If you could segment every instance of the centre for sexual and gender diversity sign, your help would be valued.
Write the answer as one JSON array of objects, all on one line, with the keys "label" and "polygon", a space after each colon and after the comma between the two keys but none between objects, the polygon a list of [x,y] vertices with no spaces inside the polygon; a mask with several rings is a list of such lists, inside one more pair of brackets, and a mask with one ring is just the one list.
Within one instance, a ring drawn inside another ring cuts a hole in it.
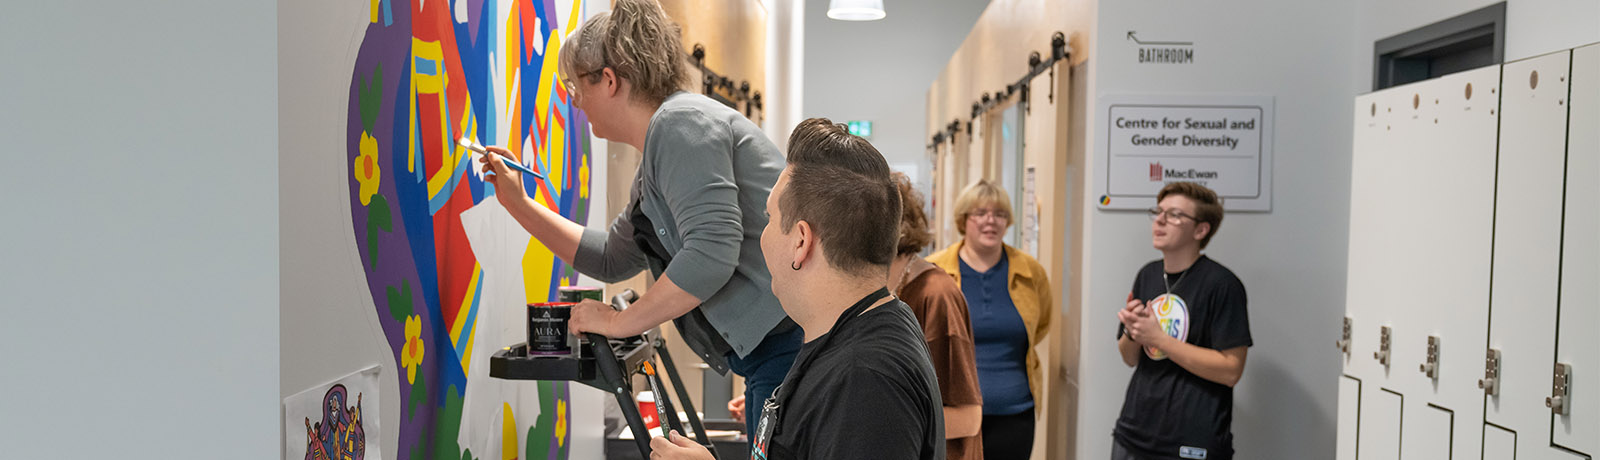
[{"label": "centre for sexual and gender diversity sign", "polygon": [[1197,182],[1214,190],[1224,199],[1224,207],[1230,211],[1269,211],[1271,207],[1271,165],[1273,138],[1273,97],[1257,95],[1204,96],[1200,95],[1124,95],[1102,97],[1096,107],[1100,134],[1097,138],[1096,198],[1100,209],[1145,209],[1155,205],[1157,192],[1167,183],[1183,181]]}]

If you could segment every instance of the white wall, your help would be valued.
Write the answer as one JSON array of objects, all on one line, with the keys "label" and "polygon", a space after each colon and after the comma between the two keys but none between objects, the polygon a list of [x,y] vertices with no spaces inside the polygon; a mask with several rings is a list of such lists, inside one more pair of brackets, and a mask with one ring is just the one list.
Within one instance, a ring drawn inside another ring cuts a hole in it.
[{"label": "white wall", "polygon": [[[1274,196],[1271,213],[1228,213],[1206,253],[1238,274],[1247,288],[1254,343],[1242,381],[1235,390],[1233,434],[1239,458],[1333,458],[1339,362],[1333,346],[1343,312],[1349,201],[1350,99],[1358,90],[1348,71],[1361,58],[1347,45],[1354,25],[1354,8],[1338,2],[1283,2],[1268,0],[1240,0],[1229,2],[1178,2],[1128,0],[1100,2],[1089,92],[1093,95],[1137,93],[1169,94],[1252,93],[1275,95]],[[1131,370],[1122,363],[1114,345],[1115,311],[1124,304],[1134,273],[1145,263],[1161,257],[1150,245],[1150,222],[1142,212],[1090,211],[1086,217],[1086,233],[1082,323],[1080,404],[1077,459],[1108,459],[1113,431]],[[1194,64],[1138,64],[1136,45],[1125,36],[1132,29],[1143,40],[1194,41]],[[1091,146],[1106,122],[1103,114],[1090,113],[1084,146]],[[1092,177],[1078,196],[1091,200],[1096,178]],[[1090,172],[1103,154],[1088,147]]]},{"label": "white wall", "polygon": [[925,129],[927,90],[965,38],[989,2],[984,0],[885,1],[886,18],[878,21],[854,22],[833,20],[826,17],[829,2],[825,0],[808,0],[804,6],[805,44],[803,118],[826,117],[839,122],[850,120],[869,120],[873,122],[872,142],[891,164],[908,163],[919,165],[923,182],[929,177],[926,150],[930,138]]},{"label": "white wall", "polygon": [[278,344],[277,49],[273,2],[191,0],[155,2],[8,2],[0,20],[0,147],[6,166],[0,168],[0,300],[0,455],[8,458],[275,459],[278,451]]}]

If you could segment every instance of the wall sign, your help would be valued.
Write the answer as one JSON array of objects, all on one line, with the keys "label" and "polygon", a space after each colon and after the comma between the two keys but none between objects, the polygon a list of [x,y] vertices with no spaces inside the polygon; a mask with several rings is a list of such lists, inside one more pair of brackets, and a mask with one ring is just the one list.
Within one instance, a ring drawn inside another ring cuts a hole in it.
[{"label": "wall sign", "polygon": [[1101,134],[1096,139],[1096,198],[1099,209],[1146,209],[1156,204],[1155,196],[1166,183],[1181,181],[1198,182],[1216,191],[1224,199],[1224,208],[1229,211],[1270,211],[1274,97],[1265,95],[1113,95],[1100,97],[1096,112]]}]

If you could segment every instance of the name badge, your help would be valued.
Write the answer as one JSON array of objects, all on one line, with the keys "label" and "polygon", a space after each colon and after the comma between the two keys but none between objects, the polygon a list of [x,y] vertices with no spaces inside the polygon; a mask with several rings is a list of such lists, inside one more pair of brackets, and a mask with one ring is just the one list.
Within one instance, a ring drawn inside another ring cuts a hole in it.
[{"label": "name badge", "polygon": [[750,458],[756,460],[767,460],[769,449],[777,419],[779,408],[774,396],[764,401],[762,413],[758,422],[751,453]]},{"label": "name badge", "polygon": [[1203,460],[1207,458],[1207,449],[1187,446],[1181,446],[1179,453],[1179,457],[1187,459]]}]

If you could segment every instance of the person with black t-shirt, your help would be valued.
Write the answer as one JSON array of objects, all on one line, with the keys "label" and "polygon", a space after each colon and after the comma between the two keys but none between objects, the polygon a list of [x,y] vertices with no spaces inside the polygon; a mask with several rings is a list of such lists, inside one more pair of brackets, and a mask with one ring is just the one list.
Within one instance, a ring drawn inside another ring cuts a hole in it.
[{"label": "person with black t-shirt", "polygon": [[1118,347],[1125,364],[1137,368],[1128,386],[1122,411],[1114,429],[1113,460],[1158,459],[1230,460],[1233,456],[1231,425],[1234,387],[1243,373],[1248,347],[1253,345],[1249,327],[1246,292],[1243,284],[1229,269],[1201,254],[1221,223],[1223,206],[1214,191],[1193,182],[1172,182],[1158,193],[1158,207],[1151,209],[1153,245],[1164,257],[1145,266],[1137,274],[1126,307],[1119,311]]},{"label": "person with black t-shirt", "polygon": [[[946,459],[945,430],[939,384],[917,319],[905,303],[891,296],[886,286],[890,265],[896,253],[901,201],[885,160],[871,144],[826,119],[809,119],[799,125],[789,140],[788,164],[767,200],[768,223],[761,236],[763,256],[772,276],[772,290],[787,314],[804,330],[804,342],[788,374],[772,395],[760,403],[760,415],[752,440],[751,459]],[[652,459],[711,459],[708,450],[677,433],[651,440]]]}]

